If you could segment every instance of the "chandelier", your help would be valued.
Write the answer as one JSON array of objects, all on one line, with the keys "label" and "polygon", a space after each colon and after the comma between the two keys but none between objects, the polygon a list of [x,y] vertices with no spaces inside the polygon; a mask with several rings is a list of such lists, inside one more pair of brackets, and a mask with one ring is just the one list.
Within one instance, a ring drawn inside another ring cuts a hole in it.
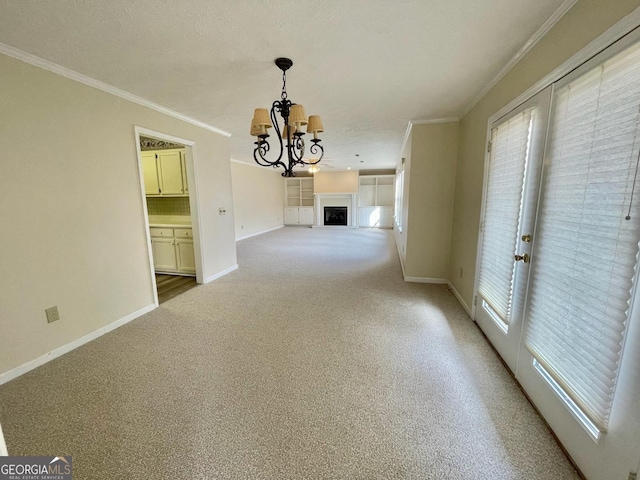
[{"label": "chandelier", "polygon": [[[294,64],[289,58],[277,58],[274,63],[283,71],[283,82],[281,99],[274,101],[270,111],[262,108],[255,109],[254,116],[251,123],[250,135],[257,137],[256,146],[254,150],[254,159],[260,166],[282,167],[284,171],[281,176],[292,177],[296,175],[293,170],[296,165],[316,165],[323,157],[324,151],[317,133],[324,132],[321,118],[315,114],[307,117],[303,106],[292,102],[287,98],[286,85],[286,71]],[[280,145],[279,154],[274,160],[270,160],[265,157],[271,148],[267,140],[269,136],[267,129],[274,127]],[[305,142],[302,137],[306,134],[301,129],[306,125],[306,133],[313,134],[309,151],[316,159],[305,160]],[[283,118],[282,129],[278,122],[277,113]]]}]

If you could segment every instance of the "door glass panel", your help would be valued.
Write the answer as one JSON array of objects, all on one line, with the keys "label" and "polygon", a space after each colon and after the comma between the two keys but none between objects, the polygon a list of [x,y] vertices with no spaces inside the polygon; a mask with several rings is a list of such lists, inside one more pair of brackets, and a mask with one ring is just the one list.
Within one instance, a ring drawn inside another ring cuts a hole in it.
[{"label": "door glass panel", "polygon": [[494,320],[503,322],[506,326],[510,322],[515,270],[514,253],[516,249],[523,195],[523,191],[534,108],[528,108],[492,129],[488,176],[486,186],[484,213],[482,229],[481,259],[478,284],[478,292],[483,298],[482,307],[486,309]]},{"label": "door glass panel", "polygon": [[555,94],[549,144],[545,165],[541,205],[538,216],[526,328],[525,345],[534,357],[601,431],[606,431],[624,342],[640,238],[640,211],[636,180],[640,149],[640,48],[635,45],[558,89]]}]

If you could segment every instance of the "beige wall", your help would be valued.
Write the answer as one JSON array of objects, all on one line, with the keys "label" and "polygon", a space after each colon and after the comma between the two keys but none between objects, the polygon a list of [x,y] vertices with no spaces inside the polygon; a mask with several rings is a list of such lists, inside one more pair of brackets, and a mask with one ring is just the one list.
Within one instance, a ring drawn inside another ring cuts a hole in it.
[{"label": "beige wall", "polygon": [[284,191],[284,180],[280,171],[269,168],[245,164],[233,161],[231,165],[235,219],[235,235],[237,239],[257,234],[283,225]]},{"label": "beige wall", "polygon": [[359,185],[358,181],[359,175],[357,171],[340,171],[338,172],[318,172],[314,174],[314,193],[357,193]]},{"label": "beige wall", "polygon": [[460,122],[460,130],[451,249],[451,260],[448,278],[469,307],[472,303],[482,191],[483,174],[488,118],[549,73],[623,17],[640,6],[640,0],[618,0],[611,2],[596,0],[580,0],[518,64],[491,90],[481,100]]},{"label": "beige wall", "polygon": [[[0,241],[3,274],[0,278],[0,373],[6,372],[153,304],[153,296],[133,126],[140,126],[195,142],[197,180],[196,187],[201,219],[201,235],[204,251],[204,276],[209,278],[236,265],[228,138],[0,54],[0,103],[2,110],[0,121],[0,223],[4,226]],[[54,305],[59,306],[61,320],[47,325],[44,310]],[[218,215],[219,206],[227,209],[228,215]]]},{"label": "beige wall", "polygon": [[405,197],[406,206],[403,210],[404,227],[402,234],[397,233],[404,250],[404,270],[406,279],[419,279],[425,281],[446,281],[449,271],[449,259],[450,249],[458,134],[458,122],[449,122],[418,125],[413,125],[408,142],[411,147],[402,154],[405,159]]}]

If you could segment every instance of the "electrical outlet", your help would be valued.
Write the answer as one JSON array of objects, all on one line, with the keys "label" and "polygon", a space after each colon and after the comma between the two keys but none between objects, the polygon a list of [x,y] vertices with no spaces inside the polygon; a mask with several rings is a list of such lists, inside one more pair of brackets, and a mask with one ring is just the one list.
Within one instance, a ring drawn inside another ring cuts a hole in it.
[{"label": "electrical outlet", "polygon": [[57,306],[53,306],[45,310],[46,315],[48,323],[51,323],[56,321],[60,319],[59,311]]},{"label": "electrical outlet", "polygon": [[221,207],[219,209],[219,215],[226,215],[226,209]]}]

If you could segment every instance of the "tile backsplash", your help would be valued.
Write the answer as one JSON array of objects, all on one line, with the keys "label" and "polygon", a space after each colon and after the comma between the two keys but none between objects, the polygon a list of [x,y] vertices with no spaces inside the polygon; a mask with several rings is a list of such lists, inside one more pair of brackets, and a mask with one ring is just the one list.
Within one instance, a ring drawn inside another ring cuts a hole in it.
[{"label": "tile backsplash", "polygon": [[190,215],[189,197],[165,197],[163,198],[147,197],[147,206],[149,215]]}]

